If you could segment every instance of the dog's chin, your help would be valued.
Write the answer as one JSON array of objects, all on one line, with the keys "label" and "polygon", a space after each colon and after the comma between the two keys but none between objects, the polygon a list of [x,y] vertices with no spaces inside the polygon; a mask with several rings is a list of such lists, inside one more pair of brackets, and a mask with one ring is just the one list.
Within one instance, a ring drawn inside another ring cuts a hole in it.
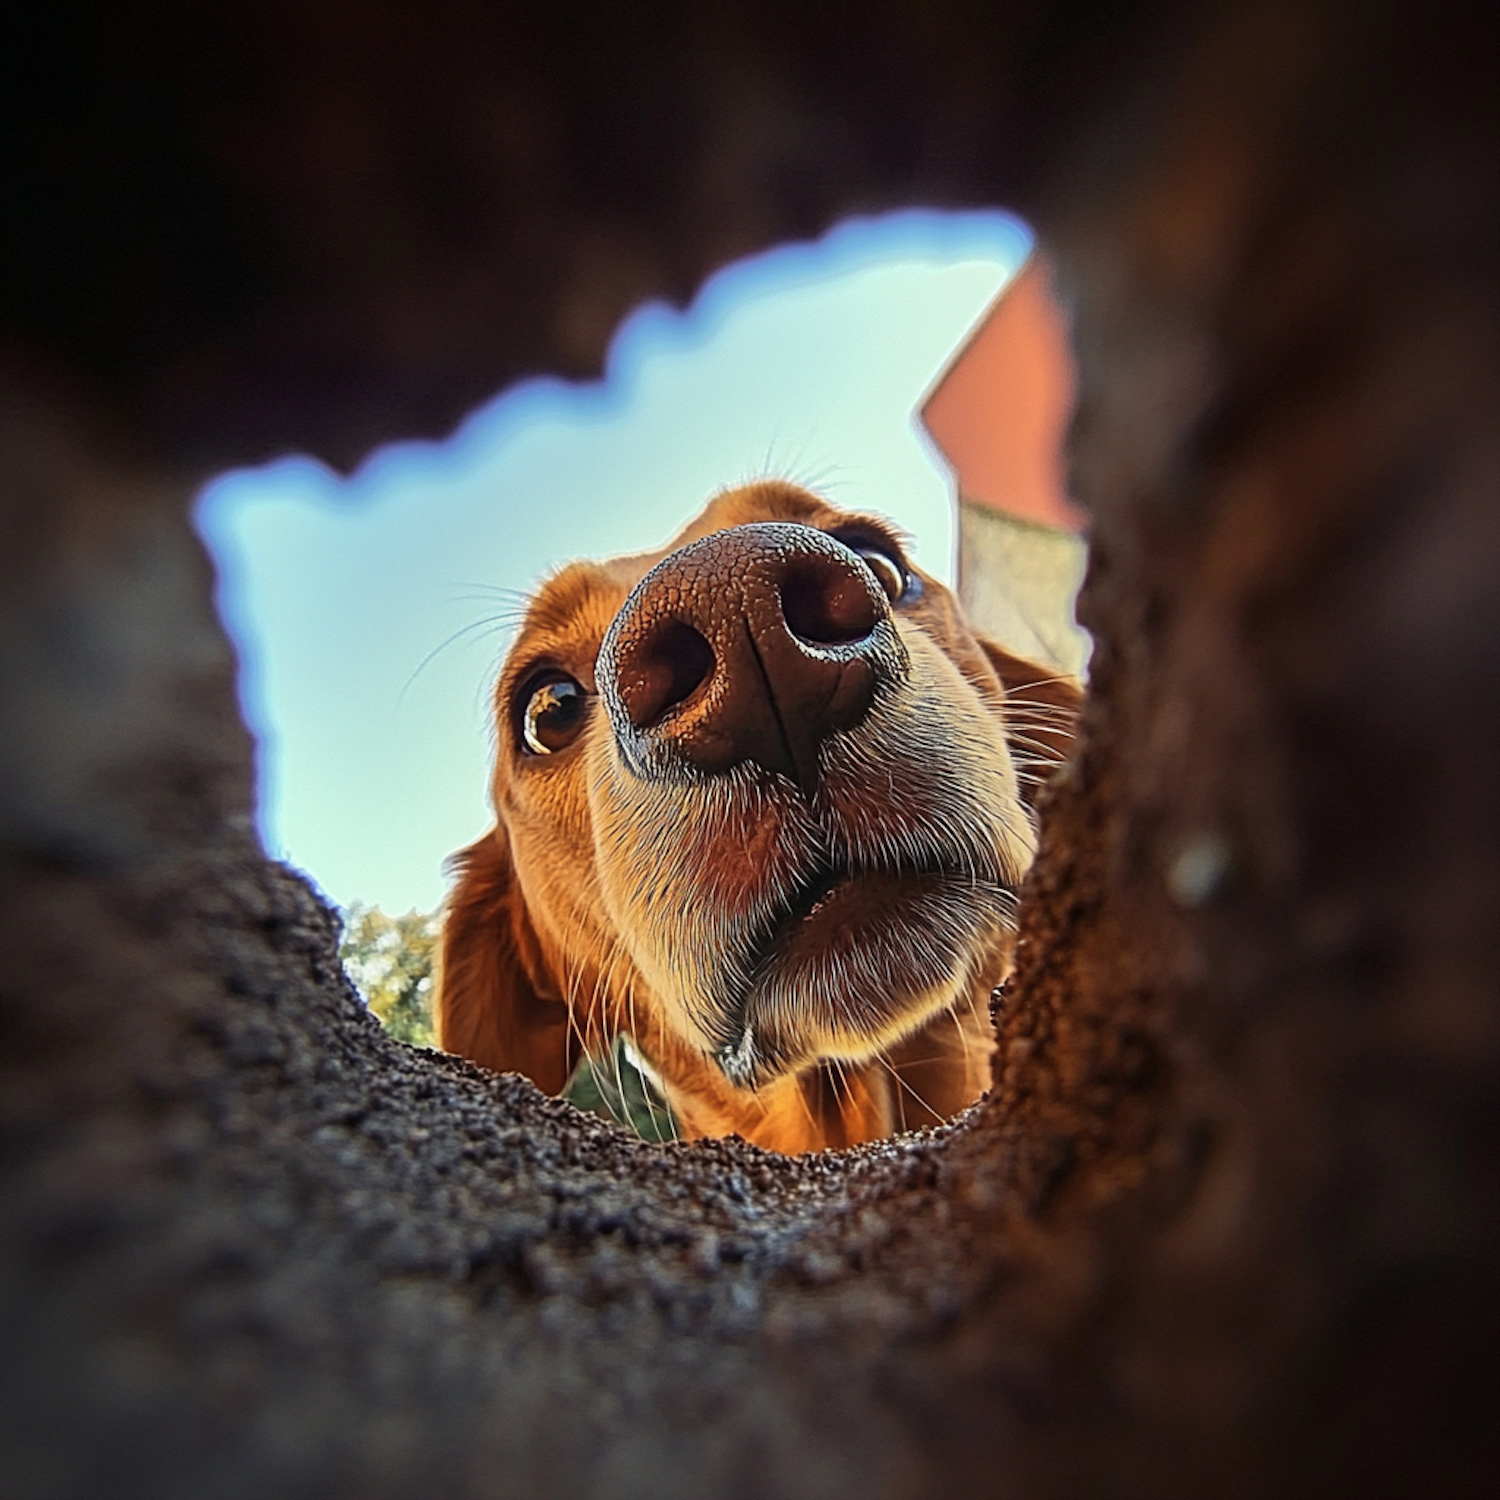
[{"label": "dog's chin", "polygon": [[725,1037],[715,1057],[726,1078],[736,1086],[753,1089],[822,1061],[863,1062],[875,1056],[953,1005],[1014,931],[1015,892],[993,879],[945,870],[873,871],[824,870],[806,879],[755,943],[746,986],[726,1012]]}]

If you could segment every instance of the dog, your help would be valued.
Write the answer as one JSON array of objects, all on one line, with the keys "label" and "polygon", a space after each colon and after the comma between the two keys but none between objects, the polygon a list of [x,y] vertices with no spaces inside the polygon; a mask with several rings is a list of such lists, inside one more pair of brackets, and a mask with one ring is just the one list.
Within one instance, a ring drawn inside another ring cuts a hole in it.
[{"label": "dog", "polygon": [[722,493],[662,552],[567,565],[534,595],[495,686],[494,828],[458,854],[440,942],[435,1008],[440,1046],[496,1070],[515,1070],[557,1095],[579,1063],[624,1036],[649,1062],[686,1138],[735,1134],[782,1153],[842,1147],[941,1122],[976,1100],[990,1083],[990,995],[1011,966],[1018,889],[1035,854],[1034,794],[1068,752],[1080,688],[974,634],[951,591],[910,563],[896,533],[879,518],[843,511],[790,482],[766,480]]}]

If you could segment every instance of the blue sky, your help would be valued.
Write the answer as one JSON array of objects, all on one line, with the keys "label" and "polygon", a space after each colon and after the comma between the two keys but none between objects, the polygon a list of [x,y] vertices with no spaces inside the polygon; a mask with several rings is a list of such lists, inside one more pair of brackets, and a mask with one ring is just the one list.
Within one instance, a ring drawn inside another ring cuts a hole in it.
[{"label": "blue sky", "polygon": [[568,559],[657,548],[718,489],[770,473],[798,480],[840,504],[890,515],[914,538],[916,559],[934,574],[952,575],[952,482],[914,421],[913,409],[972,325],[1025,258],[1031,239],[1020,222],[995,212],[952,215],[915,211],[844,224],[814,244],[784,247],[722,270],[685,312],[650,303],[621,324],[601,383],[528,380],[487,402],[444,441],[383,446],[347,479],[299,456],[219,477],[200,496],[197,522],[219,569],[219,606],[241,655],[241,701],[259,743],[259,822],[268,851],[306,870],[335,902],[374,901],[392,912],[435,909],[445,890],[441,861],[488,826],[488,688],[509,636],[516,600],[497,591],[526,591]]}]

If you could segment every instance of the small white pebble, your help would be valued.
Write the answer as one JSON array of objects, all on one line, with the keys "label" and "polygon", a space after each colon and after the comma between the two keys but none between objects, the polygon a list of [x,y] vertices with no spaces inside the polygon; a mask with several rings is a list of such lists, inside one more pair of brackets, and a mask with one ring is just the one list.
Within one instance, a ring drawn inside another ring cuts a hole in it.
[{"label": "small white pebble", "polygon": [[1188,839],[1169,867],[1166,878],[1169,891],[1178,904],[1191,908],[1199,907],[1213,897],[1231,866],[1232,851],[1226,839],[1214,832],[1201,832]]}]

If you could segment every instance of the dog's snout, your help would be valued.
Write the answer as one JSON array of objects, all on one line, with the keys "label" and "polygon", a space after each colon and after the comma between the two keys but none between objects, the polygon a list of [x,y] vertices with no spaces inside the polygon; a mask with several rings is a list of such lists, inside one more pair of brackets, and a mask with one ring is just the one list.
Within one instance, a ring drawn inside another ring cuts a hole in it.
[{"label": "dog's snout", "polygon": [[737,527],[708,536],[671,554],[642,579],[614,620],[601,649],[596,677],[618,741],[635,770],[647,776],[685,767],[716,775],[748,760],[789,777],[809,796],[816,785],[820,748],[830,735],[860,723],[881,684],[893,682],[906,671],[905,651],[892,623],[886,594],[859,556],[812,526],[775,522]]}]

